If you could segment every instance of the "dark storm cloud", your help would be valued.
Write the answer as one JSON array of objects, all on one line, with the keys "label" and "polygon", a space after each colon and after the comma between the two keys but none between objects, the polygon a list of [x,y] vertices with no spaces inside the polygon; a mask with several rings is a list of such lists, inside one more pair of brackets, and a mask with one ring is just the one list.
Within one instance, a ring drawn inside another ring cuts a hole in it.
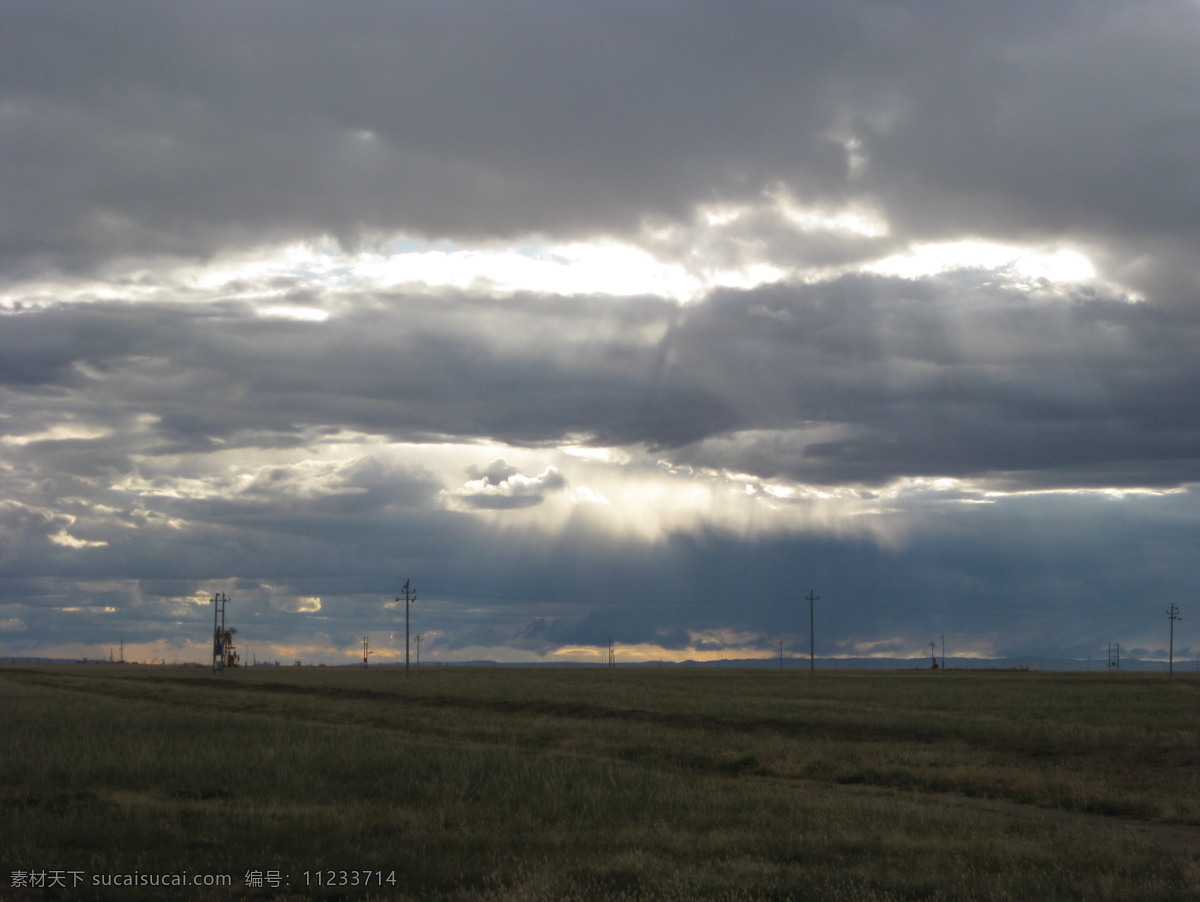
[{"label": "dark storm cloud", "polygon": [[672,338],[671,354],[695,385],[739,411],[745,435],[712,433],[712,439],[679,451],[676,459],[770,476],[783,475],[811,482],[876,484],[904,475],[986,476],[1009,488],[1179,484],[1197,478],[1196,436],[1200,416],[1191,387],[1200,379],[1200,362],[1192,349],[1196,336],[1190,322],[1147,307],[1085,292],[1064,296],[1007,287],[969,272],[916,282],[856,276],[808,288],[775,287],[719,294],[693,309]]},{"label": "dark storm cloud", "polygon": [[[571,537],[568,548],[591,540],[590,564],[577,572],[574,561],[554,561],[555,551],[514,550],[529,570],[497,584],[506,595],[496,598],[481,584],[479,602],[513,609],[474,630],[470,624],[446,632],[448,645],[495,644],[544,654],[558,648],[648,644],[671,650],[741,647],[771,656],[782,638],[791,657],[808,651],[808,617],[803,595],[816,586],[817,655],[923,655],[930,641],[946,634],[948,654],[976,653],[983,648],[1004,655],[1099,656],[1113,638],[1125,645],[1165,635],[1165,607],[1173,601],[1182,605],[1189,594],[1175,579],[1200,535],[1194,492],[1163,498],[1064,496],[1045,503],[1035,497],[1014,497],[987,504],[940,504],[901,548],[885,548],[874,542],[815,536],[740,539],[722,534],[675,536],[668,550],[652,553],[594,536]],[[525,572],[551,578],[522,584]],[[446,575],[446,588],[467,588]],[[432,609],[421,616],[437,619]]]},{"label": "dark storm cloud", "polygon": [[828,87],[810,91],[856,26],[821,6],[785,13],[762,8],[766,20],[721,7],[615,7],[606,3],[357,6],[338,10],[322,4],[209,4],[196,8],[129,3],[100,8],[9,3],[4,54],[5,116],[13,153],[5,235],[11,255],[64,262],[117,253],[199,253],[230,243],[326,232],[350,238],[374,230],[457,236],[632,227],[645,214],[681,212],[720,181],[776,177],[757,164],[742,174],[736,161],[751,145],[788,147],[789,168],[818,178],[838,172],[840,156],[808,123],[825,126]]},{"label": "dark storm cloud", "polygon": [[[436,300],[398,295],[321,324],[257,318],[245,307],[126,304],[55,308],[10,316],[0,340],[17,358],[8,389],[15,399],[33,399],[10,427],[14,432],[37,431],[40,423],[59,421],[80,400],[91,417],[152,416],[155,455],[242,445],[266,447],[310,437],[306,428],[343,426],[411,441],[426,438],[493,438],[521,444],[556,441],[571,433],[590,433],[599,444],[638,441],[675,443],[703,436],[733,419],[733,411],[663,369],[659,344],[641,337],[646,327],[668,329],[675,307],[659,300],[579,299],[566,306],[556,298],[513,298],[497,302],[450,296]],[[25,357],[38,362],[27,369],[18,364]]]},{"label": "dark storm cloud", "polygon": [[[919,281],[861,275],[823,284],[720,292],[683,308],[651,299],[549,299],[525,294],[494,301],[448,293],[438,298],[393,294],[320,324],[260,318],[234,305],[99,304],[54,308],[8,316],[0,342],[13,365],[5,385],[7,434],[31,438],[8,453],[31,473],[66,480],[131,469],[130,454],[159,458],[240,448],[297,448],[344,429],[409,441],[495,441],[534,446],[581,440],[595,445],[645,444],[672,462],[817,483],[878,487],[903,476],[986,478],[1005,488],[1175,486],[1196,479],[1200,419],[1193,387],[1200,379],[1195,329],[1171,313],[1093,293],[1019,289],[967,271]],[[463,497],[477,506],[531,505],[561,485],[561,474],[503,475],[481,467]],[[47,431],[65,423],[95,436],[54,439]]]},{"label": "dark storm cloud", "polygon": [[1193,49],[1200,13],[1192,3],[931,4],[609,3],[404,4],[333,7],[323,3],[73,4],[6,2],[0,70],[5,151],[2,236],[10,276],[46,264],[70,268],[156,254],[202,255],[224,248],[330,234],[348,239],[394,232],[457,238],[635,232],[647,223],[689,223],[698,203],[753,201],[782,187],[804,203],[834,205],[851,198],[882,206],[896,242],[975,234],[1014,239],[1073,237],[1117,257],[1122,242],[1164,266],[1122,265],[1146,284],[1182,273],[1177,255],[1195,250],[1197,183],[1191,161],[1199,115],[1193,99],[1200,69]]},{"label": "dark storm cloud", "polygon": [[[935,20],[921,15],[932,7],[917,5],[897,14],[897,47],[904,56],[893,91],[901,110],[868,140],[874,165],[871,186],[887,195],[886,206],[903,228],[943,237],[964,231],[1012,235],[1113,233],[1122,239],[1159,241],[1173,235],[1193,245],[1197,237],[1196,205],[1200,186],[1190,161],[1200,119],[1194,99],[1200,64],[1190,49],[1200,25],[1200,9],[1191,3],[1028,4],[994,9],[987,27],[981,5],[969,4]],[[908,56],[908,40],[926,42],[932,53]]]}]

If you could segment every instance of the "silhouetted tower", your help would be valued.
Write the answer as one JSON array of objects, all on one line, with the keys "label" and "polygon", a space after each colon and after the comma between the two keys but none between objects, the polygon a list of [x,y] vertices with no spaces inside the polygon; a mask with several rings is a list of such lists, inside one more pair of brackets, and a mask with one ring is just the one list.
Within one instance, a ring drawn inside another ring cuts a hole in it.
[{"label": "silhouetted tower", "polygon": [[368,665],[368,658],[370,653],[369,648],[369,641],[367,635],[362,638],[363,654],[362,665],[365,669]]},{"label": "silhouetted tower", "polygon": [[815,595],[815,591],[810,589],[807,599],[810,605],[810,675],[815,673],[815,653],[814,602],[821,599]]},{"label": "silhouetted tower", "polygon": [[1177,605],[1171,604],[1167,612],[1170,624],[1170,632],[1169,673],[1173,673],[1173,629],[1175,621],[1181,619]]},{"label": "silhouetted tower", "polygon": [[415,591],[410,587],[410,580],[407,579],[403,587],[404,595],[403,599],[397,597],[396,602],[405,601],[406,639],[405,674],[408,678],[410,671],[410,616],[409,612],[411,604],[416,602],[417,599]]},{"label": "silhouetted tower", "polygon": [[232,638],[232,630],[226,628],[225,617],[227,598],[223,592],[215,594],[213,599],[214,605],[213,672],[219,672],[236,663],[236,652],[233,647]]}]

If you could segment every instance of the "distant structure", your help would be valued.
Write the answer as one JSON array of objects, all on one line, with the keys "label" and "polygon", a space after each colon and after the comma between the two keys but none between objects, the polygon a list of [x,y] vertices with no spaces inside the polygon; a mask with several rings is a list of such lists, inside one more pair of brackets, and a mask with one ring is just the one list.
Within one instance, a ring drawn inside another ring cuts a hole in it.
[{"label": "distant structure", "polygon": [[233,642],[233,636],[237,630],[233,628],[226,628],[225,619],[225,610],[227,602],[227,598],[224,593],[216,593],[213,598],[214,612],[213,671],[220,672],[227,668],[238,667],[239,657]]},{"label": "distant structure", "polygon": [[395,598],[398,604],[402,599],[405,603],[405,676],[408,677],[410,673],[410,613],[411,604],[416,602],[417,599],[415,591],[410,584],[411,580],[407,580],[402,588],[404,593],[404,598]]},{"label": "distant structure", "polygon": [[362,639],[363,652],[362,665],[365,669],[368,665],[368,658],[370,654],[368,637],[364,636]]},{"label": "distant structure", "polygon": [[1120,649],[1119,642],[1110,642],[1108,648],[1108,668],[1111,672],[1113,670],[1120,672]]},{"label": "distant structure", "polygon": [[1177,605],[1171,604],[1167,612],[1170,623],[1170,640],[1169,663],[1169,673],[1173,674],[1173,631],[1175,621],[1181,619]]},{"label": "distant structure", "polygon": [[820,596],[815,596],[815,590],[811,590],[806,598],[809,602],[810,612],[810,674],[815,674],[815,632],[814,609],[814,602],[820,600]]}]

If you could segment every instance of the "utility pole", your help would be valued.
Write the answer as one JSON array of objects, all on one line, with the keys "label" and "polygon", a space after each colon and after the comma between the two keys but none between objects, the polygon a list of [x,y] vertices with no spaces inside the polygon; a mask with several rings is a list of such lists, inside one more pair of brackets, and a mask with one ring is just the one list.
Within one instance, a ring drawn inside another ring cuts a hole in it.
[{"label": "utility pole", "polygon": [[1170,623],[1170,640],[1169,663],[1169,673],[1173,674],[1173,629],[1175,621],[1181,619],[1177,605],[1171,604],[1167,612]]},{"label": "utility pole", "polygon": [[409,611],[411,604],[417,600],[415,592],[410,586],[410,580],[407,579],[403,587],[404,595],[403,599],[397,597],[396,602],[398,603],[403,600],[405,603],[406,627],[406,646],[405,669],[405,676],[408,677],[410,672],[409,652],[410,642],[410,618]]},{"label": "utility pole", "polygon": [[810,605],[810,675],[815,675],[815,643],[814,620],[814,610],[813,606],[815,601],[821,598],[815,595],[815,590],[811,590],[807,598]]},{"label": "utility pole", "polygon": [[229,632],[225,628],[225,612],[227,600],[224,592],[215,594],[213,599],[214,609],[213,672],[220,672],[224,670],[227,662],[227,646],[229,642]]},{"label": "utility pole", "polygon": [[362,665],[365,669],[368,665],[368,657],[370,653],[368,645],[369,645],[368,638],[369,637],[365,636],[362,638],[363,654],[363,660]]}]

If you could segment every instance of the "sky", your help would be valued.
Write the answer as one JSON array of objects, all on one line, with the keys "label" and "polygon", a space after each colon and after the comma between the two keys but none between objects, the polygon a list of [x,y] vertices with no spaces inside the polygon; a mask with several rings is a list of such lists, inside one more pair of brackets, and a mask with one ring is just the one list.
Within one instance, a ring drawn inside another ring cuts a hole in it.
[{"label": "sky", "polygon": [[1128,656],[1166,660],[1173,604],[1175,661],[1199,657],[1196,550],[1200,534],[1200,2],[1054,2],[611,2],[105,2],[0,2],[0,655],[209,662],[215,593],[223,593],[244,661],[344,663],[403,660],[406,580],[418,596],[407,612],[424,661],[604,661],[710,660],[809,653],[809,593],[813,591],[817,657],[919,657],[944,636],[947,657],[1041,656],[1103,660],[1112,641]]}]

